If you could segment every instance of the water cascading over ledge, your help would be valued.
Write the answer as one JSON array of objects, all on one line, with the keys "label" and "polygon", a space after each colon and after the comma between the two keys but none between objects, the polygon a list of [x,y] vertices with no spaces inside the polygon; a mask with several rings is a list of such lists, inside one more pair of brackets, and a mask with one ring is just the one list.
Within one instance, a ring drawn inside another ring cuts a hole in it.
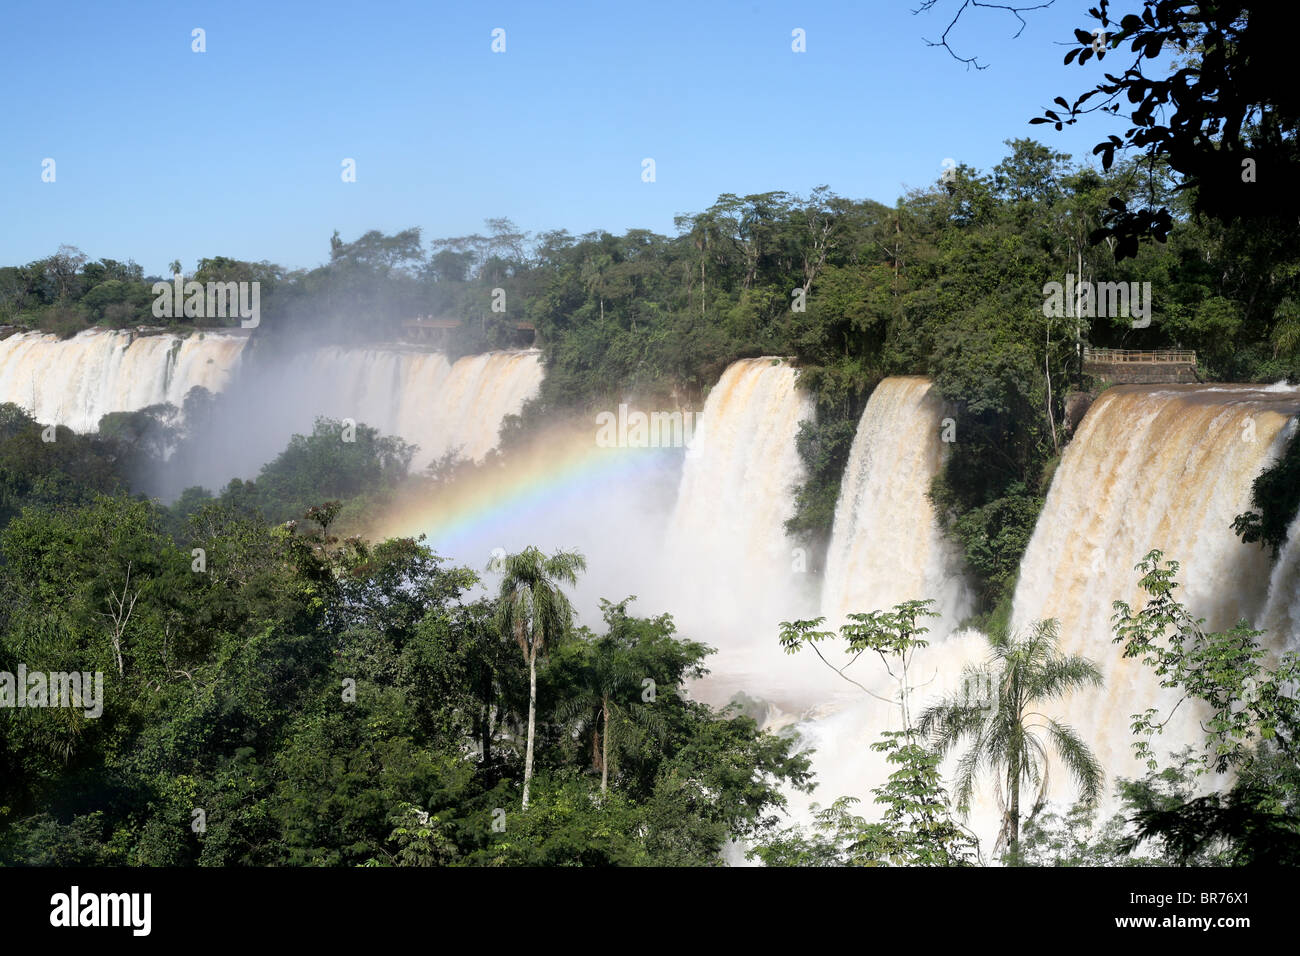
[{"label": "water cascading over ledge", "polygon": [[480,460],[496,445],[502,419],[520,411],[525,401],[538,391],[544,373],[538,350],[502,351],[471,355],[450,363],[444,354],[402,345],[347,347],[321,346],[265,362],[243,352],[250,337],[234,332],[207,331],[182,333],[90,329],[66,340],[43,332],[18,332],[0,341],[0,400],[26,408],[38,421],[68,426],[77,432],[94,432],[103,415],[168,403],[180,408],[192,387],[226,395],[203,437],[207,462],[200,473],[183,476],[181,483],[220,485],[233,476],[249,477],[284,448],[292,434],[309,432],[317,416],[352,419],[420,446],[412,464],[417,469],[453,450],[465,458]]},{"label": "water cascading over ledge", "polygon": [[942,440],[943,405],[928,379],[912,376],[884,378],[873,392],[859,422],[840,489],[827,558],[821,612],[836,627],[848,613],[887,609],[906,600],[931,598],[942,618],[928,623],[933,637],[949,633],[970,610],[971,602],[961,574],[959,553],[940,527],[927,494],[944,461],[946,445]]},{"label": "water cascading over ledge", "polygon": [[[355,348],[327,347],[315,350],[287,376],[314,414],[354,419],[420,446],[412,467],[419,468],[451,451],[466,459],[480,460],[497,444],[499,427],[506,415],[518,414],[525,402],[538,392],[544,375],[540,350],[500,351],[464,356],[452,364],[443,353],[392,347]],[[296,428],[310,428],[311,421],[299,416]]]},{"label": "water cascading over ledge", "polygon": [[[1062,651],[1095,659],[1106,674],[1105,686],[1067,700],[1042,703],[1041,711],[1072,726],[1097,754],[1108,776],[1102,816],[1111,812],[1115,777],[1140,777],[1146,768],[1132,758],[1131,714],[1156,706],[1167,716],[1176,700],[1139,660],[1123,660],[1110,629],[1111,603],[1118,598],[1140,607],[1135,564],[1155,547],[1181,563],[1179,597],[1212,628],[1230,627],[1240,616],[1269,631],[1263,642],[1274,651],[1300,647],[1300,516],[1294,522],[1278,560],[1259,546],[1242,544],[1231,528],[1232,518],[1249,508],[1252,481],[1285,448],[1300,413],[1300,389],[1277,386],[1164,386],[1109,389],[1089,410],[1063,457],[1022,563],[1014,604],[1013,629],[1050,616],[1060,620]],[[933,422],[934,410],[920,415],[924,402],[908,396],[907,380],[896,380],[871,401],[860,425],[839,504],[822,612],[834,615],[848,589],[844,554],[857,547],[862,567],[875,567],[882,581],[897,574],[900,588],[910,585],[904,568],[890,568],[891,552],[920,545],[863,529],[907,514],[929,482],[919,463],[888,476],[892,461],[922,446],[898,442],[910,429],[920,437]],[[791,795],[791,807],[805,820],[812,799],[824,804],[841,795],[864,797],[893,770],[867,749],[883,730],[899,729],[897,708],[848,689],[799,725],[805,740],[815,749],[814,766],[821,784],[813,796]],[[915,658],[919,706],[955,690],[962,666],[987,657],[984,639],[971,630],[935,642]],[[1184,703],[1154,746],[1159,754],[1202,743],[1204,735],[1191,708]],[[969,822],[990,849],[998,829],[999,812],[987,777],[980,781]],[[859,507],[871,500],[867,525],[851,534],[842,516],[857,484]],[[1068,779],[1057,768],[1049,798],[1060,806],[1074,799]],[[848,610],[868,610],[903,600],[878,591]],[[883,697],[892,695],[892,683],[876,673],[864,681]],[[877,481],[886,484],[873,497],[860,489]],[[914,516],[908,527],[928,527]]]},{"label": "water cascading over ledge", "polygon": [[220,485],[233,476],[249,478],[284,449],[293,435],[310,433],[318,416],[364,425],[419,446],[410,464],[415,471],[453,450],[462,458],[481,459],[496,445],[503,417],[517,413],[542,382],[541,353],[535,350],[468,355],[451,364],[444,354],[398,344],[359,347],[321,346],[270,360],[255,356],[241,365],[201,437],[201,473],[181,477],[174,491],[192,484]]},{"label": "water cascading over ledge", "polygon": [[[1231,527],[1234,516],[1249,509],[1252,481],[1281,453],[1300,408],[1300,388],[1219,385],[1215,386],[1119,387],[1106,391],[1089,410],[1063,457],[1024,557],[1013,604],[1012,627],[1021,630],[1037,619],[1056,618],[1060,622],[1062,650],[1096,660],[1105,674],[1105,687],[1051,705],[1051,715],[1071,724],[1098,755],[1112,782],[1116,775],[1140,776],[1146,768],[1132,758],[1131,715],[1156,706],[1167,716],[1177,700],[1138,659],[1124,660],[1111,630],[1112,601],[1124,600],[1137,610],[1143,601],[1134,567],[1153,548],[1180,562],[1178,597],[1213,630],[1228,628],[1241,618],[1263,627],[1267,618],[1293,629],[1291,634],[1272,632],[1262,640],[1275,650],[1296,637],[1287,599],[1300,585],[1293,555],[1273,565],[1272,556],[1259,546],[1242,544]],[[1201,742],[1204,736],[1192,707],[1184,704],[1153,744],[1158,754]]]},{"label": "water cascading over ledge", "polygon": [[806,611],[810,563],[784,531],[784,523],[792,514],[792,490],[805,476],[796,445],[799,423],[814,416],[813,401],[796,386],[797,370],[781,359],[766,357],[738,361],[729,366],[708,395],[692,448],[688,452],[664,546],[665,566],[673,582],[673,606],[684,633],[696,633],[721,651],[712,665],[716,675],[727,674],[727,688],[780,696],[787,691],[789,666],[778,645],[779,622]]},{"label": "water cascading over ledge", "polygon": [[241,335],[206,332],[182,335],[168,333],[146,334],[115,330],[88,330],[66,340],[41,332],[18,332],[0,341],[0,402],[10,402],[28,410],[39,422],[68,426],[78,432],[95,431],[102,416],[168,402],[180,408],[189,389],[200,386],[216,393],[225,388],[234,374],[247,338]]},{"label": "water cascading over ledge", "polygon": [[1257,625],[1284,641],[1283,650],[1300,651],[1300,513],[1289,526],[1287,538],[1281,549],[1270,578],[1268,597],[1262,620]]}]

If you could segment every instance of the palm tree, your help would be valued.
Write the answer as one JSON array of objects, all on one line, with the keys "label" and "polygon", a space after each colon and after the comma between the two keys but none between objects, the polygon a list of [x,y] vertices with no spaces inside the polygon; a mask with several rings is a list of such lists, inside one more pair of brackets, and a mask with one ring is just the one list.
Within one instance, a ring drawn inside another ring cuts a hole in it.
[{"label": "palm tree", "polygon": [[607,792],[610,764],[610,747],[615,734],[633,744],[646,733],[662,734],[663,723],[651,709],[633,700],[641,689],[642,670],[633,662],[628,649],[611,633],[595,640],[586,647],[581,689],[566,702],[560,713],[561,719],[571,723],[581,732],[592,731],[592,763],[601,770],[601,793]]},{"label": "palm tree", "polygon": [[[1020,783],[1039,786],[1031,817],[1043,805],[1049,781],[1047,747],[1048,743],[1078,784],[1083,799],[1091,804],[1099,795],[1104,775],[1096,756],[1071,728],[1032,709],[1038,702],[1057,699],[1076,690],[1102,684],[1102,675],[1092,660],[1058,653],[1059,624],[1054,618],[1034,623],[1025,637],[1011,637],[1004,628],[987,637],[992,653],[984,664],[963,668],[963,690],[928,708],[921,716],[918,729],[931,737],[941,756],[967,738],[972,745],[958,762],[955,796],[963,813],[968,812],[976,774],[985,767],[994,773],[995,784],[1004,773],[1006,795],[998,784],[997,795],[1005,816],[997,844],[1007,846],[1012,863],[1018,859],[1020,820]],[[988,688],[982,699],[972,699],[971,688]]]},{"label": "palm tree", "polygon": [[548,653],[564,640],[572,625],[573,610],[568,598],[560,589],[561,584],[576,585],[577,574],[586,569],[585,559],[580,553],[558,551],[548,558],[536,547],[529,546],[519,553],[502,557],[496,556],[489,562],[488,571],[503,571],[496,621],[503,636],[513,636],[520,648],[529,669],[528,724],[523,793],[523,809],[528,807],[533,766],[536,710],[536,664],[538,656]]}]

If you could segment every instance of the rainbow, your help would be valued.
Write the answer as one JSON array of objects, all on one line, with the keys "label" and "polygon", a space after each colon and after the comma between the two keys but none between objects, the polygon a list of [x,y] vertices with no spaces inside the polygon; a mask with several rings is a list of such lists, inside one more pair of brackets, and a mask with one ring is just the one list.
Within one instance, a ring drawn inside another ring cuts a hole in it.
[{"label": "rainbow", "polygon": [[590,431],[571,433],[551,433],[527,447],[503,457],[499,465],[486,465],[437,486],[417,499],[400,500],[373,524],[376,537],[426,535],[426,544],[442,555],[454,555],[464,550],[474,540],[505,540],[508,532],[535,525],[537,516],[581,506],[583,501],[618,485],[639,482],[666,468],[679,469],[684,450],[657,448],[606,448],[597,446]]}]

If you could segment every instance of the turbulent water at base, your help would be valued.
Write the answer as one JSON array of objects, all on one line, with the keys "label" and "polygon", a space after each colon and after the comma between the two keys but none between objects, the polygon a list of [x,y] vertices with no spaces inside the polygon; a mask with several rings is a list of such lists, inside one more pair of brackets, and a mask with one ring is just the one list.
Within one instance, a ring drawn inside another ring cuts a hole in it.
[{"label": "turbulent water at base", "polygon": [[[1131,715],[1152,706],[1168,715],[1176,700],[1138,660],[1123,660],[1110,632],[1111,603],[1118,599],[1141,606],[1134,565],[1153,548],[1180,562],[1180,598],[1213,629],[1229,627],[1242,617],[1269,632],[1264,641],[1274,651],[1300,644],[1300,516],[1276,562],[1260,546],[1242,544],[1230,527],[1233,517],[1249,508],[1252,481],[1284,449],[1300,410],[1300,389],[1275,386],[1131,386],[1107,390],[1089,411],[1064,454],[1022,563],[1013,609],[1013,630],[1050,616],[1060,621],[1062,651],[1096,660],[1106,677],[1103,688],[1047,705],[1049,715],[1071,725],[1095,751],[1109,776],[1103,814],[1110,811],[1115,776],[1140,777],[1146,768],[1132,758]],[[933,528],[931,515],[917,509],[936,464],[921,461],[936,409],[921,411],[921,380],[883,382],[859,428],[836,517],[823,613],[873,609],[902,599],[871,583],[859,583],[862,599],[845,598],[865,572],[850,572],[848,585],[837,579],[852,563],[896,588],[924,587],[924,596],[936,596],[949,579],[933,571],[924,542]],[[814,796],[790,795],[796,817],[807,822],[812,799],[824,805],[842,794],[866,799],[892,769],[866,750],[883,730],[899,728],[898,708],[852,689],[829,692],[823,707],[802,714],[797,727],[806,746],[812,747],[819,786]],[[922,706],[953,690],[962,666],[987,657],[983,635],[966,630],[940,639],[917,656],[912,669],[915,701]],[[1158,754],[1202,741],[1195,711],[1184,703],[1156,744]],[[987,855],[994,845],[999,815],[987,780],[977,791],[970,818]],[[855,675],[881,696],[891,697],[895,686],[877,667]],[[1056,772],[1048,799],[1064,805],[1076,797],[1067,778]],[[889,533],[895,525],[912,532],[914,539]],[[854,501],[867,520],[850,518]],[[886,487],[866,490],[876,480]]]},{"label": "turbulent water at base", "polygon": [[[927,493],[944,460],[943,405],[927,378],[907,377],[886,378],[875,388],[858,424],[841,485],[828,551],[820,610],[832,630],[850,613],[885,610],[906,600],[933,598],[939,618],[925,621],[933,647],[915,658],[911,679],[914,697],[934,696],[950,689],[954,672],[948,660],[967,655],[973,635],[952,636],[957,623],[971,610],[971,600],[961,572],[960,555],[941,529]],[[896,685],[873,654],[847,667],[846,674],[875,693],[874,697],[838,678],[822,665],[821,694],[815,705],[793,714],[776,715],[776,724],[793,722],[804,746],[813,751],[812,762],[820,785],[812,795],[788,793],[795,820],[810,823],[812,802],[826,805],[839,796],[854,796],[865,801],[859,812],[874,816],[869,790],[883,781],[892,768],[870,746],[886,730],[901,730],[901,714],[894,704]],[[823,655],[838,667],[850,662],[839,640],[822,644]],[[800,653],[806,665],[815,662],[809,650]]]},{"label": "turbulent water at base", "polygon": [[28,410],[39,422],[64,425],[82,433],[95,430],[103,414],[137,409],[166,402],[180,407],[188,390],[198,385],[214,392],[224,389],[236,368],[245,340],[242,336],[213,333],[180,336],[169,334],[142,335],[128,331],[89,330],[62,342],[56,336],[37,332],[19,332],[0,341],[0,402],[11,402]]},{"label": "turbulent water at base", "polygon": [[[1064,455],[1023,560],[1014,601],[1012,627],[1021,630],[1037,619],[1056,618],[1060,623],[1062,651],[1097,661],[1105,676],[1104,687],[1052,705],[1052,715],[1073,726],[1098,755],[1109,776],[1140,776],[1146,769],[1132,758],[1131,715],[1155,706],[1166,716],[1177,700],[1138,659],[1122,660],[1111,630],[1112,601],[1124,600],[1137,610],[1143,598],[1134,566],[1153,548],[1180,563],[1178,596],[1211,630],[1230,627],[1242,617],[1259,627],[1269,620],[1285,629],[1263,639],[1274,650],[1295,639],[1295,593],[1300,586],[1293,538],[1289,552],[1273,569],[1271,555],[1257,545],[1244,545],[1230,528],[1234,516],[1249,509],[1252,481],[1280,453],[1294,426],[1289,424],[1300,410],[1300,388],[1238,386],[1124,387],[1107,390],[1088,412]],[[1157,754],[1203,740],[1195,709],[1183,705],[1155,743]]]},{"label": "turbulent water at base", "polygon": [[942,617],[929,625],[933,634],[947,634],[970,609],[970,602],[960,572],[959,555],[939,527],[927,492],[943,461],[945,445],[942,438],[943,407],[929,380],[918,377],[896,377],[883,380],[875,389],[857,427],[836,508],[831,539],[828,550],[821,611],[833,625],[841,622],[846,614],[888,608],[905,600],[931,598]]},{"label": "turbulent water at base", "polygon": [[796,386],[797,371],[782,360],[768,357],[738,361],[730,366],[708,395],[702,414],[702,428],[685,459],[683,474],[665,541],[666,566],[673,582],[671,605],[684,631],[719,648],[720,653],[712,666],[719,679],[710,682],[713,691],[742,689],[781,697],[789,690],[778,642],[780,620],[792,619],[808,606],[810,561],[785,534],[784,523],[792,515],[792,490],[805,476],[795,442],[800,421],[813,418],[812,400]]}]

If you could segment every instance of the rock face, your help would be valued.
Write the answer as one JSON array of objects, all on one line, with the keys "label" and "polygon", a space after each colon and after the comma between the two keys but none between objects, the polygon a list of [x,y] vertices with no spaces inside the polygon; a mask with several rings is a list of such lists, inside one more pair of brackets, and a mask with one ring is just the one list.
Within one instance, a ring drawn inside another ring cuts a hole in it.
[{"label": "rock face", "polygon": [[1065,398],[1065,425],[1072,434],[1077,428],[1096,396],[1089,392],[1072,392]]}]

